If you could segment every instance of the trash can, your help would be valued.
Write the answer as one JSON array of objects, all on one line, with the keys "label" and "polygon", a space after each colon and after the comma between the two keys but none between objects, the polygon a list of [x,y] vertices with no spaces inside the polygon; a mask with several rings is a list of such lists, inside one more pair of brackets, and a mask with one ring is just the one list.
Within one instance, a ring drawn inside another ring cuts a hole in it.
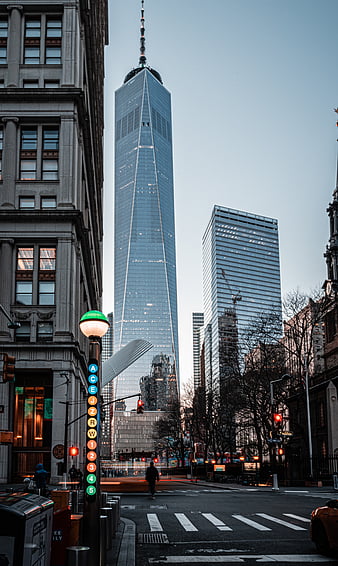
[{"label": "trash can", "polygon": [[1,526],[0,537],[0,551],[1,563],[13,566],[29,566],[32,564],[38,564],[41,566],[50,566],[50,561],[53,515],[53,501],[39,495],[27,493],[8,493],[0,492],[0,522]]},{"label": "trash can", "polygon": [[71,511],[67,508],[61,509],[54,512],[53,519],[52,537],[51,556],[51,566],[64,566],[66,563],[66,550],[69,545],[70,547],[71,521]]}]

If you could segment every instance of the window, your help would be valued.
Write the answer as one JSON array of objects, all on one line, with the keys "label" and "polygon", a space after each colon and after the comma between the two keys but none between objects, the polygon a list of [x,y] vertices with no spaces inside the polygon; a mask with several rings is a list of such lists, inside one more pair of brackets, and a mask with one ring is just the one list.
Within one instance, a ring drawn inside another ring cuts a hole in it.
[{"label": "window", "polygon": [[21,197],[20,195],[19,200],[19,208],[22,209],[28,209],[35,208],[35,198],[33,197]]},{"label": "window", "polygon": [[39,84],[38,80],[24,80],[23,83],[23,88],[38,88],[39,86]]},{"label": "window", "polygon": [[21,326],[15,330],[15,340],[18,342],[30,342],[30,333],[31,331],[30,322],[24,321],[25,322],[20,322]]},{"label": "window", "polygon": [[44,83],[44,87],[47,88],[59,88],[60,84],[59,81],[47,80],[45,80]]},{"label": "window", "polygon": [[24,64],[40,64],[40,53],[41,31],[41,22],[40,18],[27,18],[25,22],[24,54]]},{"label": "window", "polygon": [[24,63],[29,65],[48,64],[61,64],[62,29],[62,17],[49,17],[44,15],[40,17],[27,18],[25,22],[24,57]]},{"label": "window", "polygon": [[51,181],[58,180],[59,170],[59,126],[28,126],[21,128],[20,163],[20,179],[28,181],[35,180],[44,180]]},{"label": "window", "polygon": [[51,322],[38,322],[37,325],[37,340],[40,342],[52,341],[53,337],[53,323]]},{"label": "window", "polygon": [[42,209],[49,208],[56,208],[56,198],[55,196],[49,197],[43,197],[42,195],[41,200],[41,207]]},{"label": "window", "polygon": [[7,48],[8,28],[8,20],[6,19],[0,19],[0,64],[6,64],[7,62]]},{"label": "window", "polygon": [[55,279],[56,257],[56,247],[41,247],[36,246],[32,247],[17,247],[17,254],[16,277],[16,304],[29,305],[35,304],[44,305],[51,305],[55,304]]},{"label": "window", "polygon": [[2,159],[3,141],[3,128],[0,128],[0,180],[2,180]]}]

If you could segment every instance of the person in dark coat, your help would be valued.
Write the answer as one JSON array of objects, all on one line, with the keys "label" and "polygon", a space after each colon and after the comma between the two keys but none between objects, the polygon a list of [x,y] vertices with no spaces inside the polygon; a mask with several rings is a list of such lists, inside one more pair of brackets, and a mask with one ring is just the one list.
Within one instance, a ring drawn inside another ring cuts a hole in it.
[{"label": "person in dark coat", "polygon": [[36,484],[36,486],[38,490],[41,495],[46,495],[46,491],[48,475],[48,472],[44,469],[43,464],[39,463],[40,464],[37,464],[34,476],[34,480]]},{"label": "person in dark coat", "polygon": [[146,471],[146,476],[145,478],[149,485],[149,490],[153,499],[155,498],[155,487],[156,481],[159,481],[159,474],[157,469],[155,466],[153,461],[151,461],[149,466]]}]

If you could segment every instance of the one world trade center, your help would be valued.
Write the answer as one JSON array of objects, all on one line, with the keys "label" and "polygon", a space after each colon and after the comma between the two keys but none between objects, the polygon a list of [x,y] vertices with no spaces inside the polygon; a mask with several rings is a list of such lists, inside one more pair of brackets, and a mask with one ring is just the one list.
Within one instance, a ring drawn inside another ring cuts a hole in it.
[{"label": "one world trade center", "polygon": [[[144,13],[142,0],[141,21],[141,44],[139,66],[128,73],[123,84],[115,93],[115,211],[114,274],[114,352],[118,351],[132,340],[141,338],[150,342],[154,347],[116,379],[115,398],[120,399],[140,392],[140,381],[150,384],[162,379],[162,392],[155,403],[145,409],[163,410],[177,397],[179,364],[178,357],[178,335],[175,234],[172,143],[171,95],[163,85],[160,74],[146,64],[144,34]],[[130,410],[136,407],[135,399],[125,399],[125,409]]]}]

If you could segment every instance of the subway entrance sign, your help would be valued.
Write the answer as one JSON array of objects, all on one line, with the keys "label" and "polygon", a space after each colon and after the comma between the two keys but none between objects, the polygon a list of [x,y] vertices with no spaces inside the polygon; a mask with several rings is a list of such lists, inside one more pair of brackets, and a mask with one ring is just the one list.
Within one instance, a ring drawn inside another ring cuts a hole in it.
[{"label": "subway entrance sign", "polygon": [[98,482],[100,481],[98,460],[99,456],[98,438],[99,434],[99,379],[98,374],[99,368],[97,363],[91,363],[88,365],[87,388],[87,418],[86,441],[86,457],[85,482],[85,494],[86,498],[92,501],[95,499],[98,491]]}]

